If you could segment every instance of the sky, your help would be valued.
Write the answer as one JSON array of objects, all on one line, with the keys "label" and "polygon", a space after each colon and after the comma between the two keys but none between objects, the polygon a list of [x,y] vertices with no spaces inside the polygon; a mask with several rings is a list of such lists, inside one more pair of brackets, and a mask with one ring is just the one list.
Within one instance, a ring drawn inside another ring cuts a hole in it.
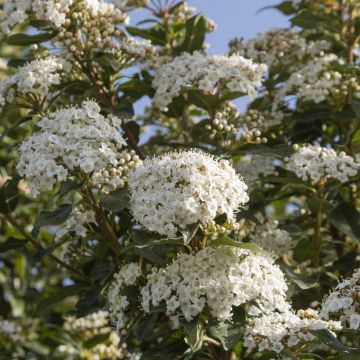
[{"label": "sky", "polygon": [[[266,31],[272,28],[289,27],[288,19],[281,13],[275,9],[259,10],[265,7],[276,5],[282,0],[188,0],[187,4],[197,9],[196,13],[202,12],[207,17],[214,21],[217,25],[217,29],[213,33],[207,34],[206,41],[210,46],[207,51],[209,54],[220,54],[228,51],[228,42],[235,37],[242,37],[246,39],[254,37],[257,33]],[[130,20],[130,25],[136,26],[137,22],[144,20],[149,13],[139,10],[131,13]],[[134,104],[135,114],[141,114],[143,110],[151,101],[147,98],[143,98]],[[235,104],[240,111],[245,111],[250,98],[246,96],[234,101]],[[146,142],[151,132],[147,131],[141,135],[141,143]]]},{"label": "sky", "polygon": [[[205,16],[213,20],[218,26],[217,30],[207,36],[207,41],[210,45],[208,52],[212,54],[218,53],[222,53],[228,50],[227,44],[233,37],[240,37],[249,38],[254,37],[257,33],[265,31],[275,27],[284,27],[288,26],[288,22],[285,16],[275,9],[269,9],[259,12],[261,8],[278,4],[282,0],[188,0],[188,5],[196,8],[198,12],[203,12]],[[131,24],[135,25],[138,20],[143,19],[143,14],[134,12],[131,16]]]}]

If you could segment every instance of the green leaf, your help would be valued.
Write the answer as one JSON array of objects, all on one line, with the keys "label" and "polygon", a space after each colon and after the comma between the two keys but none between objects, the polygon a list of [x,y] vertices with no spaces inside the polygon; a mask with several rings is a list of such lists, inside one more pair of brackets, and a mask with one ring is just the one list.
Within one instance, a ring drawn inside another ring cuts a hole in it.
[{"label": "green leaf", "polygon": [[318,339],[327,345],[331,348],[342,353],[349,354],[356,354],[360,355],[360,349],[355,348],[351,348],[344,345],[328,330],[324,329],[320,329],[322,330],[310,330],[310,333],[317,337]]},{"label": "green leaf", "polygon": [[70,95],[82,95],[87,91],[92,88],[91,84],[89,82],[82,80],[76,80],[69,82],[65,83],[63,87],[62,86],[62,91]]},{"label": "green leaf", "polygon": [[200,320],[197,319],[190,322],[187,322],[183,323],[183,325],[186,335],[185,340],[186,342],[190,347],[193,352],[196,352],[202,349],[203,339],[205,332],[205,330]]},{"label": "green leaf", "polygon": [[130,26],[127,26],[126,29],[130,34],[130,35],[142,37],[142,38],[150,40],[155,45],[159,45],[163,46],[166,45],[167,39],[167,35],[165,31],[157,24],[153,27],[148,29],[142,29]]},{"label": "green leaf", "polygon": [[110,332],[106,332],[108,333],[101,333],[94,336],[84,342],[84,347],[88,349],[92,348],[99,344],[106,343],[109,338],[110,334]]},{"label": "green leaf", "polygon": [[255,254],[260,253],[264,254],[266,252],[255,244],[251,243],[249,243],[239,242],[230,238],[226,236],[224,236],[214,240],[210,241],[209,245],[216,246],[221,246],[225,245],[228,246],[232,246],[248,250],[253,253]]},{"label": "green leaf", "polygon": [[104,279],[113,271],[113,264],[109,262],[105,262],[107,263],[99,263],[95,265],[92,269],[89,274],[89,277],[94,281],[96,281]]},{"label": "green leaf", "polygon": [[98,63],[104,70],[114,74],[118,72],[121,68],[121,65],[114,55],[109,53],[100,53],[95,56],[94,61]]},{"label": "green leaf", "polygon": [[78,189],[83,185],[71,180],[67,180],[63,182],[62,181],[60,188],[58,192],[59,197],[63,197],[76,190]]},{"label": "green leaf", "polygon": [[149,339],[153,334],[154,329],[160,317],[161,313],[159,312],[155,312],[145,317],[145,319],[138,324],[134,330],[134,334],[142,341],[145,341]]},{"label": "green leaf", "polygon": [[234,151],[233,154],[234,155],[259,154],[260,155],[271,155],[282,159],[283,158],[287,156],[290,156],[293,152],[291,148],[286,146],[273,146],[271,147],[266,145],[260,144],[250,144],[241,147]]},{"label": "green leaf", "polygon": [[275,8],[282,12],[285,15],[289,15],[293,13],[294,13],[293,2],[291,1],[285,1],[279,4],[280,5],[275,6]]},{"label": "green leaf", "polygon": [[58,292],[46,298],[39,301],[36,306],[35,313],[38,314],[53,305],[60,302],[68,297],[76,295],[81,292],[84,288],[84,286],[79,284],[74,284],[76,285],[72,285],[64,287]]},{"label": "green leaf", "polygon": [[34,228],[39,228],[45,226],[56,226],[61,224],[65,222],[70,215],[72,211],[72,205],[70,204],[63,204],[53,211],[45,211],[41,212],[38,214],[34,224]]},{"label": "green leaf", "polygon": [[57,32],[44,32],[46,33],[41,33],[34,35],[30,35],[23,33],[19,33],[12,35],[7,38],[7,42],[9,45],[22,46],[30,45],[48,41],[55,37],[57,34]]},{"label": "green leaf", "polygon": [[56,248],[56,245],[52,245],[46,248],[36,252],[33,256],[32,258],[34,262],[38,262],[39,261],[44,257],[52,254]]},{"label": "green leaf", "polygon": [[186,229],[181,230],[181,233],[183,237],[184,243],[186,246],[192,240],[196,233],[199,227],[200,223],[198,222],[187,226]]},{"label": "green leaf", "polygon": [[126,128],[129,130],[133,137],[136,143],[138,143],[140,138],[140,128],[139,124],[135,121],[128,121],[126,124]]},{"label": "green leaf", "polygon": [[111,109],[111,113],[112,113],[122,119],[130,119],[134,117],[135,113],[133,105],[131,101],[125,98],[121,98],[120,100],[119,98],[118,104],[116,108]]},{"label": "green leaf", "polygon": [[24,248],[26,245],[27,241],[25,240],[18,239],[13,237],[9,237],[5,242],[0,243],[0,253],[4,253],[11,250],[18,250]]},{"label": "green leaf", "polygon": [[359,119],[360,117],[360,100],[354,98],[353,100],[352,98],[351,106],[354,112]]},{"label": "green leaf", "polygon": [[18,197],[19,197],[17,184],[15,180],[9,180],[1,187],[0,188],[0,212],[6,214],[8,214],[15,210],[16,207],[18,203]]},{"label": "green leaf", "polygon": [[203,48],[205,37],[207,30],[206,20],[203,14],[198,14],[187,20],[185,24],[185,36],[183,41],[179,47],[175,49],[176,54],[178,55],[184,52],[192,53]]},{"label": "green leaf", "polygon": [[290,20],[292,24],[303,28],[304,29],[312,29],[322,27],[326,28],[327,30],[337,32],[338,30],[339,22],[337,17],[331,14],[327,15],[321,15],[315,14],[308,10],[304,10],[295,16]]},{"label": "green leaf", "polygon": [[311,288],[315,287],[319,285],[318,281],[315,280],[311,278],[307,278],[299,274],[294,274],[296,273],[292,272],[290,268],[285,268],[285,272],[289,279],[293,282],[300,288],[303,290],[307,290]]},{"label": "green leaf", "polygon": [[129,205],[130,199],[130,193],[129,189],[125,188],[120,188],[108,194],[100,193],[100,202],[103,207],[107,210],[114,212],[118,212],[123,210]]},{"label": "green leaf", "polygon": [[245,327],[245,323],[246,315],[244,311],[241,307],[236,307],[238,308],[233,309],[234,314],[231,322],[221,322],[215,321],[215,323],[209,322],[209,331],[212,336],[220,340],[225,350],[229,350],[237,343],[241,340],[244,334]]},{"label": "green leaf", "polygon": [[32,61],[34,59],[10,59],[7,63],[7,65],[8,67],[17,68],[21,67]]},{"label": "green leaf", "polygon": [[360,242],[360,217],[359,213],[354,205],[350,203],[343,202],[338,205],[327,213],[329,222],[342,232],[347,235]]},{"label": "green leaf", "polygon": [[76,304],[76,315],[79,317],[85,316],[94,311],[95,309],[100,307],[100,303],[103,299],[101,294],[102,286],[96,286],[94,287],[89,289],[83,294],[81,296]]}]

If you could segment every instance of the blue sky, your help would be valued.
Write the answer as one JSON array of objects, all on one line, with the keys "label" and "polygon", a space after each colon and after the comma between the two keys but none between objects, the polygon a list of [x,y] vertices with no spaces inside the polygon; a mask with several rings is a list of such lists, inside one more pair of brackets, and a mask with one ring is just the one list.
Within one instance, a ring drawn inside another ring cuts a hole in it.
[{"label": "blue sky", "polygon": [[[213,54],[227,51],[227,45],[230,39],[237,37],[251,38],[259,32],[262,32],[275,27],[284,27],[288,25],[287,19],[279,12],[275,9],[269,9],[257,13],[260,9],[264,7],[278,4],[282,0],[188,0],[188,5],[196,8],[198,12],[202,12],[208,17],[214,21],[218,26],[217,30],[207,36],[207,41],[210,45],[209,52]],[[143,19],[144,14],[136,13],[131,13],[131,24],[135,25],[138,20]]]}]

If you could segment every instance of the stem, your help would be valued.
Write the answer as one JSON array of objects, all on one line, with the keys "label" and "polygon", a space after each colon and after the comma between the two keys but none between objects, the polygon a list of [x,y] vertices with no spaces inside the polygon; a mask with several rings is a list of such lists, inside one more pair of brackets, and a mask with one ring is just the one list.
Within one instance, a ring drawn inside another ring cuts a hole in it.
[{"label": "stem", "polygon": [[315,229],[315,257],[314,262],[317,268],[320,264],[320,259],[321,245],[322,241],[321,236],[322,215],[322,203],[323,197],[320,189],[318,189],[318,193],[319,205],[317,212],[316,218]]},{"label": "stem", "polygon": [[100,233],[101,237],[107,242],[108,242],[110,246],[116,255],[119,256],[121,255],[122,249],[119,243],[116,235],[113,230],[105,213],[101,206],[97,203],[90,189],[85,187],[83,191],[83,194],[90,205],[91,205],[95,212],[96,220],[99,226],[101,232]]},{"label": "stem", "polygon": [[[99,83],[96,71],[92,64],[88,64],[85,66],[81,60],[74,53],[73,55],[79,63],[81,67],[95,87],[97,89],[99,96],[104,104],[106,106],[110,109],[114,109],[118,106],[116,99],[112,97],[109,90],[105,88],[103,83]],[[145,158],[144,154],[137,144],[131,132],[128,128],[126,123],[122,122],[121,126],[125,134],[130,145],[141,159]]]},{"label": "stem", "polygon": [[[25,239],[31,243],[38,251],[44,250],[43,246],[38,242],[19,225],[13,217],[9,214],[4,214],[6,220],[17,230],[23,235]],[[62,267],[69,271],[71,273],[76,277],[86,282],[90,283],[88,279],[85,278],[83,274],[71,266],[55,256],[55,255],[52,255],[52,254],[48,256],[52,259]]]}]

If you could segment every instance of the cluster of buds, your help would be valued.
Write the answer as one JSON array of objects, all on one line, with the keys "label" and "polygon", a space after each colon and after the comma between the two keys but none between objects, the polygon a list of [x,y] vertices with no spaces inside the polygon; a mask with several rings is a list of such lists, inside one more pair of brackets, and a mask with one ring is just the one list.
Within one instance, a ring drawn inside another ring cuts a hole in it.
[{"label": "cluster of buds", "polygon": [[226,102],[222,107],[215,115],[210,124],[206,124],[206,130],[211,131],[210,139],[222,139],[220,140],[235,138],[238,131],[236,124],[236,119],[240,116],[235,106],[230,102]]},{"label": "cluster of buds", "polygon": [[91,180],[91,185],[96,188],[102,191],[109,192],[116,190],[117,188],[121,188],[125,186],[128,180],[127,175],[130,171],[136,167],[140,160],[138,156],[134,150],[129,151],[131,152],[124,151],[119,154],[118,164],[115,166],[110,166],[100,171],[93,174]]},{"label": "cluster of buds", "polygon": [[58,34],[56,40],[62,42],[66,47],[67,51],[76,56],[81,58],[88,54],[93,48],[112,50],[116,50],[119,46],[114,40],[114,38],[119,38],[123,32],[116,25],[126,22],[127,15],[119,9],[115,8],[113,4],[109,4],[99,1],[99,4],[95,4],[91,5],[81,1],[76,6],[69,17],[65,21]]},{"label": "cluster of buds", "polygon": [[221,235],[228,234],[234,231],[236,232],[240,230],[240,224],[234,219],[228,219],[222,224],[218,224],[217,225],[215,221],[210,221],[207,225],[205,229],[204,228],[205,235],[215,238]]}]

